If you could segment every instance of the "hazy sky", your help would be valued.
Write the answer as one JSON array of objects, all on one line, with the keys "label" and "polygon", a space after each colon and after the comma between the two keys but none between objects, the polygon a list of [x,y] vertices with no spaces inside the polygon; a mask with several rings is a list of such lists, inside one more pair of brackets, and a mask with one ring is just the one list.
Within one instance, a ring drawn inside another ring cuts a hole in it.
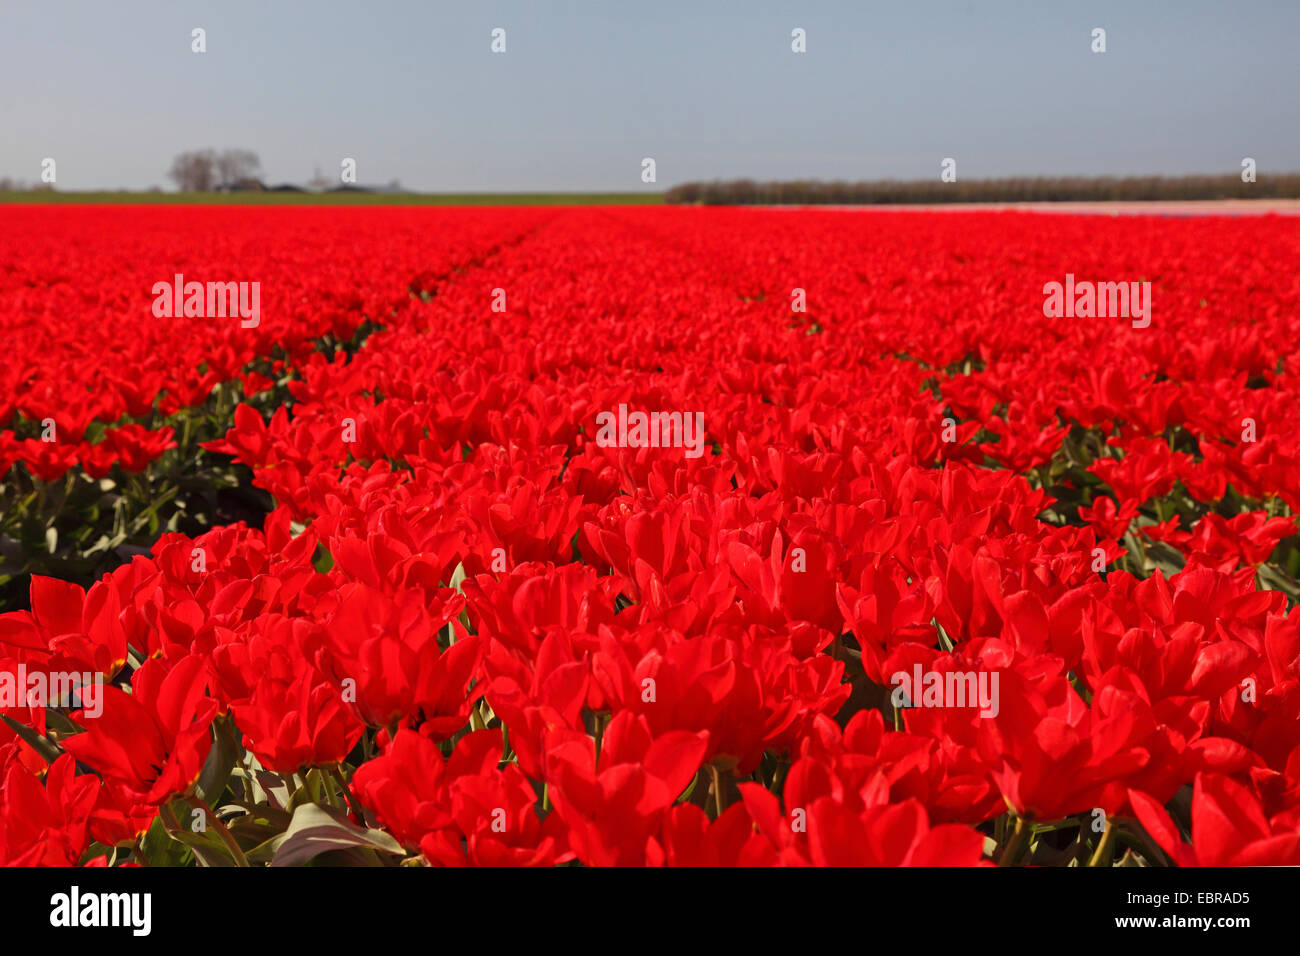
[{"label": "hazy sky", "polygon": [[[0,0],[0,174],[34,182],[43,157],[55,157],[60,189],[170,187],[164,177],[175,152],[200,147],[245,147],[259,153],[266,180],[305,182],[317,166],[336,180],[343,157],[355,157],[361,183],[400,182],[420,190],[650,190],[694,179],[733,178],[937,178],[942,157],[955,157],[960,178],[1024,174],[1136,174],[1239,171],[1242,156],[1255,157],[1260,172],[1300,170],[1300,0],[1269,2],[995,2],[991,0],[778,3],[702,0],[464,2],[229,0]],[[658,183],[641,184],[641,158],[656,158]],[[191,53],[192,28],[206,29],[207,53]],[[791,52],[791,29],[806,29],[807,53]],[[1106,29],[1107,53],[1090,51],[1093,27]],[[489,50],[494,27],[507,30],[504,55]]]}]

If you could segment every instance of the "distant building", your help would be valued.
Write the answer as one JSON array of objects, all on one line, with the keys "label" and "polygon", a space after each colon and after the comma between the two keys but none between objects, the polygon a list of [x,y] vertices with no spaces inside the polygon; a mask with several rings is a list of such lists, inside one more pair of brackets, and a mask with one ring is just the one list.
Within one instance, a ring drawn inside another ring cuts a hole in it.
[{"label": "distant building", "polygon": [[399,194],[407,192],[397,181],[387,185],[347,184],[337,186],[323,191],[331,193],[343,193],[352,192],[386,194]]}]

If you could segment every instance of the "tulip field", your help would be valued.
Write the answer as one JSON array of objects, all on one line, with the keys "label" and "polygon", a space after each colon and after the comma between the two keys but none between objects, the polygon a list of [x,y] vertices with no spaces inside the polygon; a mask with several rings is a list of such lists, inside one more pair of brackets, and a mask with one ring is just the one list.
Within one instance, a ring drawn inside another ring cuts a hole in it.
[{"label": "tulip field", "polygon": [[1300,863],[1300,583],[1300,218],[666,207],[317,207],[313,206],[0,205],[0,863],[13,866],[1229,866]]}]

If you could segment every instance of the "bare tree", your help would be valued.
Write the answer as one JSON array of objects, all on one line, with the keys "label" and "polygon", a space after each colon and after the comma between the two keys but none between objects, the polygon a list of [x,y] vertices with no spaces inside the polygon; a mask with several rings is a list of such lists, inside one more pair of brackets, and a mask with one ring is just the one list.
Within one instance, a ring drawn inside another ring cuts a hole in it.
[{"label": "bare tree", "polygon": [[217,157],[212,149],[185,152],[176,156],[167,177],[175,182],[181,192],[210,192],[216,184],[216,167]]},{"label": "bare tree", "polygon": [[216,168],[219,185],[232,186],[243,180],[255,177],[260,170],[260,160],[256,153],[242,148],[222,151],[216,158]]}]

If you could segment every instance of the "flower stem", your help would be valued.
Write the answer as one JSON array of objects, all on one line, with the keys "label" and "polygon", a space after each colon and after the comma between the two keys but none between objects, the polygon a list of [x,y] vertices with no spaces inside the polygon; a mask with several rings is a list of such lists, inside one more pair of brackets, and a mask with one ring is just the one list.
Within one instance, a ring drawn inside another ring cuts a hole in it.
[{"label": "flower stem", "polygon": [[248,867],[249,864],[242,850],[233,836],[216,814],[201,797],[195,794],[186,798],[191,806],[204,812],[206,818],[215,830],[234,860],[237,866]]},{"label": "flower stem", "polygon": [[1109,858],[1112,846],[1116,837],[1117,829],[1111,820],[1107,817],[1102,837],[1087,865],[1089,867],[1098,867],[1102,865],[1102,861]]},{"label": "flower stem", "polygon": [[998,861],[998,866],[1008,866],[1014,864],[1021,854],[1031,835],[1032,828],[1024,817],[1017,817],[1015,827],[1010,840],[1006,845]]},{"label": "flower stem", "polygon": [[716,764],[710,764],[709,767],[712,779],[715,810],[715,819],[721,816],[726,808],[726,803],[723,790],[721,774]]},{"label": "flower stem", "polygon": [[331,771],[339,783],[347,803],[358,820],[364,825],[365,819],[362,809],[352,792],[340,767],[336,766]]}]

